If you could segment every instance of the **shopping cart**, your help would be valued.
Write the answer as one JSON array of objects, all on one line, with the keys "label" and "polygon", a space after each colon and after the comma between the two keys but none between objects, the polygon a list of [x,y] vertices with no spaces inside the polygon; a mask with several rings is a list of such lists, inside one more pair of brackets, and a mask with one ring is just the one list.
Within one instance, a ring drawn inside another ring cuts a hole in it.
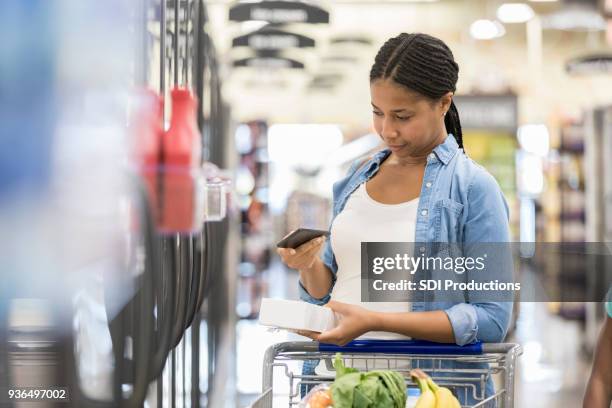
[{"label": "shopping cart", "polygon": [[[417,387],[410,378],[409,371],[415,368],[420,368],[431,376],[436,383],[449,388],[463,401],[476,401],[464,408],[512,408],[514,404],[514,375],[516,359],[522,352],[519,345],[502,343],[489,344],[477,343],[466,346],[460,346],[418,341],[379,340],[356,340],[343,347],[315,342],[287,342],[276,344],[268,348],[264,356],[263,369],[262,394],[250,407],[255,408],[272,408],[277,392],[274,382],[274,373],[286,376],[289,388],[284,402],[276,406],[295,407],[300,403],[300,387],[334,382],[335,377],[332,362],[337,352],[341,353],[346,366],[357,366],[360,370],[379,369],[389,369],[397,371],[404,376],[408,387]],[[301,363],[310,360],[324,361],[326,374],[302,375]],[[485,392],[486,385],[492,378],[497,385],[494,394],[487,396]]]}]

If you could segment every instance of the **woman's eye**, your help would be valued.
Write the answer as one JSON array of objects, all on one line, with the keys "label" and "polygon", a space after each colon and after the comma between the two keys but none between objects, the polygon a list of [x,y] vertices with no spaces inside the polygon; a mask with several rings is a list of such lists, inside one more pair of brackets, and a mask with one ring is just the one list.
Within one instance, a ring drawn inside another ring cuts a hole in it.
[{"label": "woman's eye", "polygon": [[405,121],[410,119],[410,117],[403,117],[397,116],[397,119],[401,121]]},{"label": "woman's eye", "polygon": [[383,114],[381,112],[373,111],[373,114],[377,116],[383,116]]}]

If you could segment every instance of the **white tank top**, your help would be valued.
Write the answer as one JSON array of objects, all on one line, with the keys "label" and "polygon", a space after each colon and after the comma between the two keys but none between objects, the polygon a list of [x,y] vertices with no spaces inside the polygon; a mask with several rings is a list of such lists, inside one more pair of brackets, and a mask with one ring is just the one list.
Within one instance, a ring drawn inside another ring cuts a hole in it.
[{"label": "white tank top", "polygon": [[[332,299],[342,302],[359,305],[370,310],[382,312],[409,312],[411,308],[410,302],[361,302],[361,269],[360,260],[361,242],[414,242],[416,225],[417,210],[419,202],[418,198],[398,204],[383,204],[372,199],[367,192],[365,183],[362,183],[348,199],[344,208],[334,220],[331,229],[331,244],[338,266],[337,279],[331,294]],[[407,337],[398,334],[385,332],[368,332],[359,338],[394,339],[407,339]]]}]

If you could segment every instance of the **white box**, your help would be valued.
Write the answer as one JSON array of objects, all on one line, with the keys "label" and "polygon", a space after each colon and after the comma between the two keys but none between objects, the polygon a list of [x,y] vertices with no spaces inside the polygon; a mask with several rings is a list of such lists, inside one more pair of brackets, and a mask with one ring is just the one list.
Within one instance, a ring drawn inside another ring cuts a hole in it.
[{"label": "white box", "polygon": [[335,327],[337,322],[335,314],[330,308],[316,305],[300,301],[280,299],[263,298],[261,304],[259,316],[259,322],[261,325],[274,327],[291,330],[308,330],[317,332],[321,332],[329,330]]}]

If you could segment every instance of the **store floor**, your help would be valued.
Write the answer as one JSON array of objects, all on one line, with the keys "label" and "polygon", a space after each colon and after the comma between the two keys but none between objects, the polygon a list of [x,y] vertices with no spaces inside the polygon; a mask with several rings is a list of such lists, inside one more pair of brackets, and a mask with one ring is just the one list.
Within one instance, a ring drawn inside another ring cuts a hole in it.
[{"label": "store floor", "polygon": [[520,343],[523,348],[523,354],[519,360],[519,369],[517,373],[516,394],[516,407],[544,408],[553,407],[581,407],[586,384],[591,368],[591,361],[585,357],[582,345],[583,332],[577,322],[568,321],[549,313],[544,303],[522,303],[516,333],[508,341]]},{"label": "store floor", "polygon": [[[524,354],[520,357],[516,374],[515,407],[545,408],[556,407],[580,407],[591,364],[582,351],[582,331],[578,323],[564,320],[558,316],[550,314],[544,303],[522,303],[515,333],[507,341],[522,344]],[[237,388],[239,393],[238,406],[244,407],[254,400],[261,390],[261,367],[265,350],[269,345],[285,341],[308,340],[302,337],[283,331],[271,331],[257,324],[257,321],[243,320],[237,324]],[[285,378],[275,385],[275,407],[286,407],[289,387]],[[278,282],[278,286],[296,281],[297,276],[289,275],[280,279],[271,279],[270,282]],[[285,297],[296,298],[297,294],[292,284],[285,288]],[[283,296],[283,290],[279,287],[270,287],[272,296]]]}]

